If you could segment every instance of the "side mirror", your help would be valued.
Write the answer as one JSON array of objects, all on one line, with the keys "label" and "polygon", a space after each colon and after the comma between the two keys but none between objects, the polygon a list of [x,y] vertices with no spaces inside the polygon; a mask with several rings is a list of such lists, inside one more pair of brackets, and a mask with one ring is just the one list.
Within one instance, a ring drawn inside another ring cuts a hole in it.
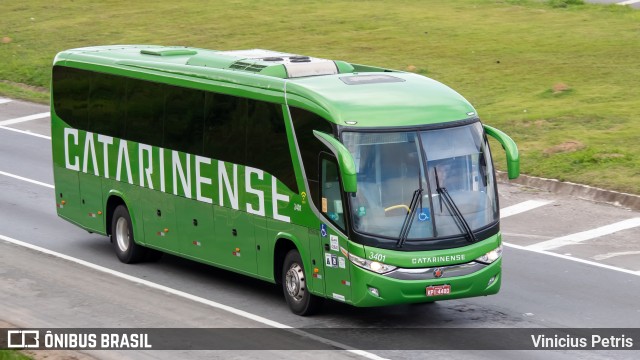
[{"label": "side mirror", "polygon": [[344,191],[348,193],[355,193],[357,190],[357,180],[355,164],[353,158],[347,148],[339,141],[330,135],[314,130],[313,132],[314,136],[329,148],[338,160],[338,165],[342,180]]},{"label": "side mirror", "polygon": [[506,153],[507,161],[507,170],[509,179],[514,179],[518,177],[520,173],[519,164],[519,154],[517,146],[515,142],[506,134],[500,130],[487,125],[483,125],[486,133],[497,140],[502,146]]}]

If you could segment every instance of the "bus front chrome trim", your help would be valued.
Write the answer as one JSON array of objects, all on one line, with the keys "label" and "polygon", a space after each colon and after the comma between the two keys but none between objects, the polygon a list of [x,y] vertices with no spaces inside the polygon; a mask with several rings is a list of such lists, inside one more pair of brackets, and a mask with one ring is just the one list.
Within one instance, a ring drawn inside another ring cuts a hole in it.
[{"label": "bus front chrome trim", "polygon": [[489,265],[473,261],[468,263],[448,266],[425,268],[399,268],[383,275],[400,280],[422,280],[441,279],[462,276],[472,274],[485,268]]}]

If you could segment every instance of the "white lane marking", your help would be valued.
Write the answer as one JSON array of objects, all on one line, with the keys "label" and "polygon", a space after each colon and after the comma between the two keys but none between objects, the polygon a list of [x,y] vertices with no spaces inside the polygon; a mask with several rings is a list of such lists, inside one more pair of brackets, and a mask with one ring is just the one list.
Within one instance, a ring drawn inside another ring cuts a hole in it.
[{"label": "white lane marking", "polygon": [[501,209],[500,210],[500,217],[504,218],[524,212],[549,204],[555,201],[551,200],[529,200]]},{"label": "white lane marking", "polygon": [[503,237],[521,237],[530,239],[543,240],[547,240],[551,237],[547,236],[540,235],[526,234],[516,233],[502,232]]},{"label": "white lane marking", "polygon": [[349,352],[374,360],[386,360],[386,359],[372,353],[361,350],[353,349],[346,345],[304,332],[303,329],[296,329],[290,326],[226,305],[175,289],[163,285],[139,278],[79,259],[25,242],[0,234],[0,239],[16,245],[28,248],[42,253],[60,258],[92,269],[101,272],[135,283],[166,292],[170,294],[222,310],[275,328],[288,329],[307,337],[333,346],[337,346]]},{"label": "white lane marking", "polygon": [[547,255],[555,257],[582,263],[617,271],[633,275],[640,276],[640,271],[635,271],[600,263],[583,259],[561,254],[551,252],[542,250],[533,249],[529,247],[503,242],[505,246],[521,250],[533,252],[540,254]]},{"label": "white lane marking", "polygon": [[570,245],[576,244],[620,231],[640,226],[640,218],[632,218],[620,222],[581,232],[572,234],[542,242],[530,245],[526,248],[537,250],[548,250]]},{"label": "white lane marking", "polygon": [[603,260],[608,259],[613,257],[631,255],[636,255],[640,254],[640,251],[627,251],[623,252],[617,252],[602,254],[596,255],[592,257],[592,259],[597,260]]},{"label": "white lane marking", "polygon": [[4,126],[23,122],[30,121],[38,119],[45,118],[50,116],[50,112],[45,112],[43,113],[35,114],[18,118],[16,118],[8,120],[0,121],[0,126]]},{"label": "white lane marking", "polygon": [[2,171],[0,171],[0,175],[2,175],[24,181],[28,182],[42,186],[50,188],[54,188],[54,185],[49,184],[35,180],[34,180],[20,176]]},{"label": "white lane marking", "polygon": [[638,3],[640,3],[640,0],[627,0],[629,1],[624,1],[616,3],[618,5],[630,5]]},{"label": "white lane marking", "polygon": [[7,103],[12,101],[12,99],[2,98],[0,98],[0,104],[2,104]]},{"label": "white lane marking", "polygon": [[43,138],[50,140],[51,140],[51,137],[49,136],[43,135],[38,133],[34,133],[29,131],[22,130],[14,128],[3,126],[0,125],[0,129],[22,133],[24,134],[33,136]]}]

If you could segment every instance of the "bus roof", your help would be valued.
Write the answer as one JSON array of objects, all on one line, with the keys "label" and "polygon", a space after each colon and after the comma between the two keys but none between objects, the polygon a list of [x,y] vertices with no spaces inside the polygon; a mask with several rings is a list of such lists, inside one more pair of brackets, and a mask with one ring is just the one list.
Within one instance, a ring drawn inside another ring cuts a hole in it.
[{"label": "bus roof", "polygon": [[290,105],[303,107],[315,112],[340,125],[363,127],[417,126],[461,120],[476,116],[474,108],[459,94],[450,88],[432,79],[417,74],[381,68],[260,49],[229,51],[219,51],[185,47],[171,47],[148,45],[114,45],[80,48],[63,51],[56,56],[54,63],[85,67],[97,71],[103,70],[118,73],[118,69],[151,75],[194,80],[200,83],[210,81],[254,88],[260,93],[280,92]]}]

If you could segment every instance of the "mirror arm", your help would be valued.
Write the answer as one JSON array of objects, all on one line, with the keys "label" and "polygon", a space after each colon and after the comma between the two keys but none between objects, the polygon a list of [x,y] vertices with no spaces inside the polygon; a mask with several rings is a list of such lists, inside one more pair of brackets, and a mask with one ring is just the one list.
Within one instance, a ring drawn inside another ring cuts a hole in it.
[{"label": "mirror arm", "polygon": [[506,134],[500,130],[485,124],[483,126],[487,134],[492,137],[496,139],[502,146],[506,153],[507,161],[507,170],[509,179],[514,179],[518,177],[520,172],[520,168],[519,153],[516,143]]},{"label": "mirror arm", "polygon": [[353,158],[348,150],[341,142],[330,135],[319,131],[314,130],[313,132],[314,136],[330,149],[337,159],[342,179],[343,187],[344,191],[348,193],[355,193],[357,190],[357,180],[355,164]]}]

